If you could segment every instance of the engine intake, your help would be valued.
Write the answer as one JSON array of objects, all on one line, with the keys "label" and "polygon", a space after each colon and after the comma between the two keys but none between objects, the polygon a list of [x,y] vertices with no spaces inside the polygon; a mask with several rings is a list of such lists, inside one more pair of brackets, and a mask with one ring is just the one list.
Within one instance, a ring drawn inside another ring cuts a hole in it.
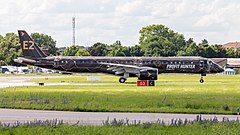
[{"label": "engine intake", "polygon": [[141,80],[157,80],[158,78],[158,69],[154,69],[152,70],[144,70],[140,71],[140,75],[138,79]]}]

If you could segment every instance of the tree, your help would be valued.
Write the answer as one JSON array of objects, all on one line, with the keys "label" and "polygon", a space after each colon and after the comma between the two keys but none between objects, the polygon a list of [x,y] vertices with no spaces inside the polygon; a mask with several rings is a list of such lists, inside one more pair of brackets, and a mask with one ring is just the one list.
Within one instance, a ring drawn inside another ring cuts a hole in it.
[{"label": "tree", "polygon": [[71,45],[73,46],[68,47],[63,51],[61,55],[66,56],[90,56],[90,53],[84,48],[80,48],[80,47],[76,45]]},{"label": "tree", "polygon": [[123,52],[125,56],[132,56],[131,51],[131,47],[130,46],[126,47],[128,46],[123,46],[122,48],[122,52]]},{"label": "tree", "polygon": [[16,65],[16,63],[14,61],[17,57],[21,55],[22,49],[21,51],[21,46],[19,42],[19,39],[17,35],[13,33],[8,33],[4,36],[6,37],[0,36],[0,51],[1,49],[0,56],[0,63],[1,67],[3,65]]},{"label": "tree", "polygon": [[[124,50],[124,47],[122,46],[120,41],[116,41],[116,42],[108,47],[108,51],[107,56],[126,56],[123,50]],[[125,52],[127,52],[126,48],[125,47]]]},{"label": "tree", "polygon": [[90,56],[90,53],[84,48],[79,48],[76,54],[74,55],[77,56]]},{"label": "tree", "polygon": [[131,55],[129,56],[143,56],[144,54],[144,52],[143,52],[141,47],[138,45],[134,45],[136,46],[131,46],[130,49],[130,53]]},{"label": "tree", "polygon": [[198,56],[198,47],[195,42],[191,42],[191,44],[190,44],[186,47],[185,54],[187,56]]},{"label": "tree", "polygon": [[[232,53],[232,50],[229,50],[228,54],[227,53],[226,49],[221,46],[223,45],[214,45],[204,44],[200,43],[199,46],[195,47],[192,48],[197,48],[196,50],[192,50],[188,51],[194,53],[192,54],[196,53],[200,56],[210,58],[223,58],[228,57],[228,55],[232,55],[230,56],[235,57],[234,49]],[[188,52],[187,49],[186,51]],[[194,52],[195,51],[197,52]]]},{"label": "tree", "polygon": [[183,35],[177,33],[163,25],[159,24],[154,24],[142,28],[139,33],[140,33],[139,39],[139,43],[143,51],[145,56],[176,56],[176,55],[178,51],[183,49],[186,45],[185,39]]},{"label": "tree", "polygon": [[228,48],[226,53],[228,58],[235,58],[235,52],[233,48]]},{"label": "tree", "polygon": [[212,47],[216,53],[216,58],[226,58],[227,56],[227,54],[225,53],[227,53],[225,48],[221,45],[212,45]]},{"label": "tree", "polygon": [[202,41],[203,42],[199,44],[208,44],[208,40],[207,39],[203,39]]},{"label": "tree", "polygon": [[215,52],[215,51],[212,46],[212,45],[207,44],[203,44],[201,43],[198,47],[199,50],[198,51],[199,55],[203,57],[212,58],[216,57],[217,55],[216,56],[217,52]]},{"label": "tree", "polygon": [[51,36],[39,33],[32,33],[31,36],[34,40],[41,48],[48,49],[49,54],[52,55],[57,55],[57,54],[56,42]]},{"label": "tree", "polygon": [[92,46],[87,49],[91,56],[106,56],[107,54],[108,49],[107,51],[107,45],[103,43],[97,42],[99,43],[96,43]]},{"label": "tree", "polygon": [[61,55],[66,56],[76,56],[77,53],[80,48],[80,47],[76,45],[71,45],[73,46],[68,47],[63,51]]},{"label": "tree", "polygon": [[236,58],[240,58],[240,48],[238,48],[235,52],[235,56]]},{"label": "tree", "polygon": [[194,42],[193,38],[189,38],[186,42],[187,47],[188,46],[192,44],[193,42],[194,44]]}]

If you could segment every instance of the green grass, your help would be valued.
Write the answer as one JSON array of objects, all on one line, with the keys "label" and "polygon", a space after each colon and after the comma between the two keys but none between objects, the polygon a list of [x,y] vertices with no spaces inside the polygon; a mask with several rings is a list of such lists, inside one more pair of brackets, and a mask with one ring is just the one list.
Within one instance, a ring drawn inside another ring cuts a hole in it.
[{"label": "green grass", "polygon": [[[67,77],[63,76],[62,78],[55,78],[35,79],[29,81],[31,82],[118,82],[119,76],[108,75],[102,74],[75,74]],[[199,82],[200,76],[201,75],[197,75],[175,74],[160,74],[157,81],[158,83],[165,82]],[[221,82],[225,83],[232,82],[240,82],[240,75],[224,75],[221,74],[217,75],[207,75],[205,78],[204,76],[205,82],[217,82],[221,83]],[[91,80],[86,80],[88,79],[86,78],[90,76],[95,76],[100,77],[101,80],[97,81]],[[128,78],[127,82],[136,82],[137,78],[135,77],[131,77],[133,78]]]},{"label": "green grass", "polygon": [[[132,84],[99,85],[71,85],[49,86],[12,87],[3,89],[0,92],[0,108],[14,108],[31,109],[56,110],[79,111],[95,111],[118,112],[161,112],[184,113],[206,113],[229,114],[236,114],[236,110],[240,107],[240,82],[236,82],[240,76],[236,76],[235,82],[228,81],[219,83],[213,82],[204,84],[194,83],[158,84],[156,87],[138,87]],[[214,80],[220,80],[222,76],[215,76]],[[184,76],[188,79],[191,78],[191,74],[190,76]],[[232,77],[228,80],[234,79]]]},{"label": "green grass", "polygon": [[78,126],[62,125],[54,127],[47,126],[27,127],[22,126],[17,128],[0,128],[0,134],[7,135],[16,135],[20,134],[29,135],[37,134],[39,135],[66,134],[75,135],[77,134],[90,135],[94,134],[99,135],[136,135],[134,134],[143,135],[154,135],[158,134],[171,135],[175,134],[180,135],[231,135],[235,135],[239,134],[240,130],[240,123],[198,123],[179,126],[165,126],[154,124],[147,126],[142,125],[126,126]]},{"label": "green grass", "polygon": [[[120,77],[112,75],[100,74],[74,74],[72,75],[64,76],[61,78],[45,78],[29,80],[28,82],[114,82],[118,82],[118,80]],[[99,77],[100,79],[99,81],[97,80],[88,80],[88,77]],[[129,81],[135,81],[138,79],[136,78],[129,78]]]},{"label": "green grass", "polygon": [[68,76],[64,74],[43,74],[45,73],[37,74],[4,74],[0,73],[0,77],[6,77],[19,76]]}]

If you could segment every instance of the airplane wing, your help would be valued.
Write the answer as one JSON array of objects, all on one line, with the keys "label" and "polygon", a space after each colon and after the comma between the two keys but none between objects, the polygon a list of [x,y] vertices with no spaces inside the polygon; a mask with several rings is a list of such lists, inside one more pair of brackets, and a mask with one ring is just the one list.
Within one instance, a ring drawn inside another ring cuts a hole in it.
[{"label": "airplane wing", "polygon": [[101,63],[99,64],[106,65],[108,67],[107,70],[110,71],[110,70],[114,72],[115,72],[116,75],[127,73],[134,74],[138,76],[138,77],[140,76],[140,72],[146,71],[149,70],[157,70],[157,68],[147,67],[141,67],[133,65],[118,64],[112,63]]}]

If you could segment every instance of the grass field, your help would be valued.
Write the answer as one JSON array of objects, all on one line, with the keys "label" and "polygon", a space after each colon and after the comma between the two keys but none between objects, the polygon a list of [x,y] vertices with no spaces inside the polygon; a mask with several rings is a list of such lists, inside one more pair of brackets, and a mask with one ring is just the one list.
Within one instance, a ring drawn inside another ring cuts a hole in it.
[{"label": "grass field", "polygon": [[[75,74],[70,76],[64,76],[64,74],[62,78],[49,78],[45,79],[41,78],[42,79],[34,79],[29,81],[32,82],[118,82],[119,76],[108,75],[102,74]],[[157,82],[161,83],[162,82],[197,82],[198,84],[200,77],[200,75],[195,75],[187,74],[189,75],[183,74],[160,74],[158,77],[158,78]],[[224,75],[220,74],[218,75],[208,75],[205,77],[204,78],[205,82],[216,82],[220,83],[223,82],[223,83],[234,82],[240,83],[240,75]],[[90,76],[100,77],[101,80],[97,81],[93,80],[90,80],[86,79]],[[136,77],[128,78],[127,82],[136,82],[137,78]]]},{"label": "grass field", "polygon": [[155,124],[147,125],[122,126],[78,126],[62,125],[54,127],[48,126],[26,127],[22,126],[17,128],[0,128],[0,134],[7,135],[21,134],[28,135],[39,134],[37,135],[45,134],[43,135],[62,134],[69,134],[74,135],[78,134],[91,135],[93,134],[98,135],[136,135],[134,134],[143,135],[150,135],[154,134],[154,135],[158,134],[171,135],[175,134],[180,135],[235,135],[239,134],[240,130],[240,123],[194,123],[196,124],[192,124],[177,126],[164,126]]},{"label": "grass field", "polygon": [[[240,109],[240,76],[234,76],[212,75],[205,78],[208,83],[202,84],[192,82],[196,79],[200,76],[192,75],[169,75],[173,78],[169,78],[166,74],[159,79],[174,83],[165,83],[159,84],[155,87],[138,87],[134,84],[95,85],[72,85],[50,86],[45,86],[13,87],[2,89],[0,91],[0,108],[19,108],[32,109],[55,110],[82,111],[95,111],[118,112],[161,112],[184,113],[206,113],[229,114],[236,114],[239,107]],[[71,81],[80,81],[74,77],[72,78],[62,78]],[[57,77],[57,80],[50,78],[46,81],[54,80],[52,81],[59,81]],[[183,83],[180,83],[179,83],[182,79]],[[193,83],[184,83],[185,82],[191,82]]]}]

